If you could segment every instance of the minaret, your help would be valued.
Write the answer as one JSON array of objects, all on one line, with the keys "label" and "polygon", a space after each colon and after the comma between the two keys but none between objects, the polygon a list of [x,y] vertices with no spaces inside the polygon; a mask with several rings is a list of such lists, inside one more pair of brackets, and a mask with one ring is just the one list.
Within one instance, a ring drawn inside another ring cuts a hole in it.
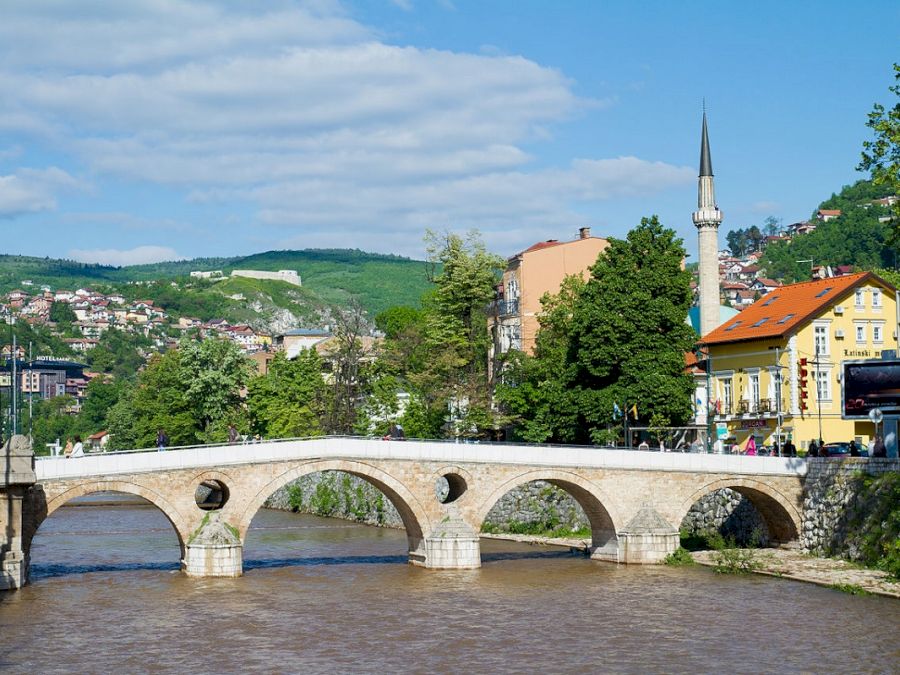
[{"label": "minaret", "polygon": [[707,129],[706,113],[704,109],[703,115],[699,177],[698,182],[698,209],[692,215],[693,221],[698,230],[699,247],[699,285],[700,331],[701,337],[706,335],[717,327],[719,323],[720,294],[718,268],[718,227],[724,217],[715,202],[713,176]]}]

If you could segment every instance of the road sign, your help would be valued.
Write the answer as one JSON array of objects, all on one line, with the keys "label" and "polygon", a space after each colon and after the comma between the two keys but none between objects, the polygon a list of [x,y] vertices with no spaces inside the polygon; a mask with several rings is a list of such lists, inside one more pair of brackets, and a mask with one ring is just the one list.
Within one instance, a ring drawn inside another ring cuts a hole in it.
[{"label": "road sign", "polygon": [[869,417],[872,422],[877,425],[883,421],[883,413],[881,409],[877,408],[873,408],[869,413]]}]

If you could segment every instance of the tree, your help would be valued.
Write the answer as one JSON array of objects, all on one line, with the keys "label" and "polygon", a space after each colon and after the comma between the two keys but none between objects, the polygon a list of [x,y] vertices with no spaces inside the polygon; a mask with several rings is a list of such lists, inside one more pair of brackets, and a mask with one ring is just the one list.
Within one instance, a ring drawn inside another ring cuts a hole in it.
[{"label": "tree", "polygon": [[107,381],[100,377],[96,377],[89,382],[86,388],[86,395],[80,415],[82,427],[95,433],[105,429],[107,415],[119,399],[124,387],[122,381]]},{"label": "tree", "polygon": [[236,345],[225,340],[209,339],[202,342],[182,341],[177,349],[152,356],[146,367],[139,375],[135,387],[125,389],[117,402],[106,415],[115,448],[154,446],[158,429],[165,429],[172,445],[188,445],[225,440],[228,423],[241,421],[242,413],[240,391],[249,378],[249,364]]},{"label": "tree", "polygon": [[366,387],[367,371],[364,361],[369,353],[362,340],[368,329],[362,309],[357,305],[345,311],[338,311],[335,318],[336,324],[333,338],[325,355],[331,371],[331,393],[327,426],[328,433],[339,434],[351,434],[357,421],[357,411]]},{"label": "tree", "polygon": [[767,236],[775,236],[781,233],[782,229],[781,223],[781,219],[771,216],[765,217],[763,229]]},{"label": "tree", "polygon": [[[386,334],[372,382],[380,381],[380,395],[386,397],[387,387],[408,394],[408,403],[400,420],[408,436],[433,437],[441,435],[486,436],[493,433],[501,421],[491,405],[491,387],[487,372],[490,338],[487,328],[487,307],[494,298],[500,270],[506,265],[503,259],[488,252],[477,233],[472,231],[464,238],[448,232],[440,233],[428,231],[426,237],[432,287],[423,298],[421,311],[393,310],[378,317],[375,321]],[[384,406],[369,408],[378,418],[357,420],[357,428],[376,428],[385,421],[378,411]]]},{"label": "tree", "polygon": [[573,384],[579,393],[579,414],[583,421],[583,429],[574,433],[596,440],[603,438],[607,426],[614,421],[614,406],[637,406],[639,419],[659,425],[684,423],[690,416],[692,408],[692,380],[684,371],[684,354],[692,348],[695,336],[686,319],[691,302],[690,273],[680,268],[685,252],[681,241],[654,216],[629,232],[625,240],[612,239],[591,270],[591,278],[579,296],[574,308],[567,358],[572,367]]},{"label": "tree", "polygon": [[75,322],[78,319],[69,304],[61,302],[53,302],[50,307],[49,314],[49,321],[59,324],[70,324]]},{"label": "tree", "polygon": [[248,385],[248,403],[250,422],[253,431],[265,437],[304,437],[322,435],[322,419],[325,415],[327,394],[326,385],[322,376],[322,362],[315,349],[304,349],[292,360],[287,359],[283,352],[277,353],[271,363],[267,374],[253,378]]},{"label": "tree", "polygon": [[386,309],[375,316],[375,326],[384,333],[387,338],[391,339],[395,339],[405,330],[416,323],[421,319],[421,311],[417,308],[406,306],[397,306]]},{"label": "tree", "polygon": [[203,442],[222,441],[227,431],[228,424],[237,421],[242,400],[240,392],[250,378],[250,363],[237,346],[232,341],[221,339],[207,339],[199,342],[184,340],[179,344],[180,360],[180,376],[187,403],[195,416],[199,428],[198,437]]},{"label": "tree", "polygon": [[[889,185],[895,194],[900,194],[900,100],[887,111],[882,104],[876,103],[868,116],[867,126],[874,132],[875,139],[864,141],[862,156],[857,170],[870,172],[875,185]],[[893,66],[897,84],[888,89],[900,99],[900,64],[896,63]],[[895,230],[894,234],[895,242],[900,236],[900,224],[895,216],[894,221]]]},{"label": "tree", "polygon": [[476,436],[485,435],[496,425],[491,412],[492,383],[488,382],[487,367],[490,338],[487,329],[487,307],[494,298],[499,275],[506,263],[503,259],[487,251],[477,232],[470,232],[465,239],[449,232],[439,235],[429,230],[426,234],[428,257],[434,271],[440,266],[440,273],[429,275],[435,285],[432,293],[425,298],[425,339],[432,356],[421,375],[419,392],[436,391],[450,411],[450,431],[453,435]]}]

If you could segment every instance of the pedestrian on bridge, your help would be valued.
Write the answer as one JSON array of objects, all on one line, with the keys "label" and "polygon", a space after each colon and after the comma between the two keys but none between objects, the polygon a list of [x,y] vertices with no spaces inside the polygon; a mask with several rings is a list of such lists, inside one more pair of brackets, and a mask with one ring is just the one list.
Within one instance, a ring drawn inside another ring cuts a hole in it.
[{"label": "pedestrian on bridge", "polygon": [[74,435],[74,441],[75,441],[70,457],[77,457],[84,456],[84,452],[83,445],[80,435]]},{"label": "pedestrian on bridge", "polygon": [[232,444],[236,443],[238,441],[239,435],[238,431],[234,423],[230,423],[228,427],[228,442]]},{"label": "pedestrian on bridge", "polygon": [[165,450],[169,442],[169,438],[163,428],[159,428],[157,436],[157,443],[158,451],[161,452]]}]

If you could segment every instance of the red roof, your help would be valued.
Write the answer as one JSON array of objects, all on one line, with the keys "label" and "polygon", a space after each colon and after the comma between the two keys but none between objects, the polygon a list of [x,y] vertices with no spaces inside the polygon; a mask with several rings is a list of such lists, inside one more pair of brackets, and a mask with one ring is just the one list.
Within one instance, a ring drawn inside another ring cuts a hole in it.
[{"label": "red roof", "polygon": [[841,210],[836,210],[820,209],[818,212],[819,215],[826,216],[841,216]]},{"label": "red roof", "polygon": [[702,338],[701,342],[707,344],[717,344],[778,337],[787,335],[847,295],[856,287],[871,280],[892,291],[896,290],[892,285],[870,272],[854,274],[794,284],[775,289],[742,311],[739,318],[726,322]]}]

